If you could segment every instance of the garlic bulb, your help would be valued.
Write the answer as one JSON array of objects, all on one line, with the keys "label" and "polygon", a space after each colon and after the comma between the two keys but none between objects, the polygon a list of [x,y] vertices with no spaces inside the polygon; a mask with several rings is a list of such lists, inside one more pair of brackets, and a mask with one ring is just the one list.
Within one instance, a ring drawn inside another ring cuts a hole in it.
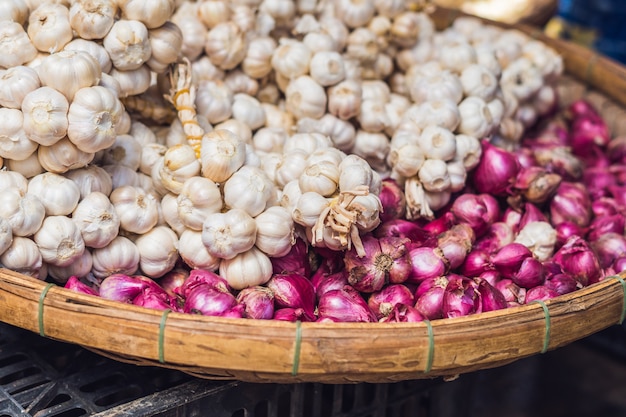
[{"label": "garlic bulb", "polygon": [[435,192],[439,192],[446,191],[450,185],[450,177],[448,173],[446,162],[438,159],[426,159],[418,173],[419,180],[426,191]]},{"label": "garlic bulb", "polygon": [[0,157],[7,159],[13,159],[22,160],[33,154],[39,145],[28,138],[23,128],[23,114],[21,110],[0,107]]},{"label": "garlic bulb", "polygon": [[64,50],[79,51],[83,51],[88,53],[94,57],[99,63],[103,73],[103,76],[111,70],[112,66],[110,57],[103,46],[95,40],[89,40],[82,38],[75,38],[64,46]]},{"label": "garlic bulb", "polygon": [[491,133],[494,127],[494,123],[493,117],[486,102],[480,98],[475,96],[471,96],[465,98],[459,105],[459,112],[461,116],[461,121],[458,127],[458,133],[465,134],[479,138],[483,138]]},{"label": "garlic bulb", "polygon": [[352,153],[365,159],[371,166],[374,170],[378,170],[382,172],[386,171],[386,157],[389,153],[390,145],[388,137],[384,133],[378,132],[369,132],[362,130],[357,130],[354,144],[351,150]]},{"label": "garlic bulb", "polygon": [[197,108],[198,114],[204,116],[212,124],[221,122],[228,119],[232,113],[232,107],[234,95],[231,89],[221,80],[204,80],[198,83],[195,100]]},{"label": "garlic bulb", "polygon": [[3,70],[0,70],[0,106],[17,109],[21,108],[22,102],[25,96],[29,93],[40,87],[40,82],[39,77],[36,71],[29,67],[20,65]]},{"label": "garlic bulb", "polygon": [[340,0],[333,3],[335,16],[343,22],[350,28],[357,28],[365,25],[371,20],[375,13],[376,9],[373,1],[356,2],[351,0]]},{"label": "garlic bulb", "polygon": [[129,275],[135,274],[139,268],[140,255],[136,245],[128,238],[121,236],[117,236],[111,243],[103,248],[97,248],[92,251],[92,258],[93,262],[92,273],[96,278],[105,278],[113,274],[118,273]]},{"label": "garlic bulb", "polygon": [[80,257],[85,249],[85,244],[81,235],[81,231],[71,218],[62,215],[60,216],[52,215],[45,218],[41,227],[33,236],[33,238],[41,253],[43,261],[53,265],[62,267],[70,265]]},{"label": "garlic bulb", "polygon": [[168,227],[164,226],[157,226],[148,232],[140,236],[135,240],[135,244],[139,252],[140,257],[139,266],[142,272],[146,275],[152,278],[158,278],[162,276],[173,269],[178,259],[178,235]]},{"label": "garlic bulb", "polygon": [[327,97],[324,88],[311,77],[307,75],[302,75],[292,80],[288,85],[285,92],[286,108],[289,111],[298,119],[306,117],[319,118],[323,116],[326,111]]},{"label": "garlic bulb", "polygon": [[29,12],[29,8],[25,0],[14,0],[10,1],[4,2],[0,5],[0,19],[3,21],[11,21],[16,22],[23,25],[27,21]]},{"label": "garlic bulb", "polygon": [[78,186],[80,193],[80,199],[85,199],[90,193],[99,192],[107,196],[111,193],[113,186],[112,179],[108,172],[101,167],[96,165],[89,165],[85,167],[71,170],[65,173],[64,176],[70,179]]},{"label": "garlic bulb", "polygon": [[536,259],[542,262],[549,260],[554,252],[557,241],[557,232],[548,222],[538,221],[534,221],[526,224],[518,233],[514,241],[522,244],[530,249]]},{"label": "garlic bulb", "polygon": [[64,173],[70,170],[84,167],[94,160],[94,154],[82,151],[67,138],[66,136],[49,146],[39,146],[37,152],[38,161],[45,170],[56,173]]},{"label": "garlic bulb", "polygon": [[112,78],[120,87],[119,97],[127,97],[141,94],[147,92],[152,82],[152,75],[151,70],[145,63],[137,68],[130,70],[121,70],[115,67],[110,70],[109,74]]},{"label": "garlic bulb", "polygon": [[333,86],[328,89],[328,111],[333,115],[343,120],[348,120],[358,115],[361,109],[362,93],[362,88],[361,83],[355,80],[345,80]]},{"label": "garlic bulb", "polygon": [[85,277],[90,274],[93,264],[93,259],[90,250],[84,250],[82,254],[69,265],[65,266],[58,266],[51,264],[47,264],[47,271],[49,276],[56,282],[60,284],[65,284],[70,276]]},{"label": "garlic bulb", "polygon": [[270,74],[273,68],[271,63],[272,55],[277,47],[277,43],[275,39],[267,36],[250,39],[246,54],[241,64],[242,71],[253,78],[260,79]]},{"label": "garlic bulb", "polygon": [[41,253],[37,245],[32,239],[25,237],[15,236],[11,244],[0,256],[0,264],[4,267],[18,273],[33,277],[39,279],[44,280],[46,276],[45,270]]},{"label": "garlic bulb", "polygon": [[209,253],[214,256],[224,259],[231,259],[237,255],[247,251],[252,248],[255,242],[257,228],[257,224],[253,218],[244,210],[236,208],[232,208],[225,212],[221,213],[215,213],[207,216],[202,226],[202,241]]},{"label": "garlic bulb", "polygon": [[219,267],[221,259],[210,254],[206,247],[202,241],[202,232],[189,229],[185,229],[180,235],[178,243],[178,251],[183,262],[191,268],[194,269],[204,269],[212,271],[216,271]]},{"label": "garlic bulb", "polygon": [[7,188],[14,187],[18,189],[20,193],[24,194],[27,192],[28,182],[27,178],[21,173],[10,170],[0,169],[0,191],[1,191]]},{"label": "garlic bulb", "polygon": [[455,103],[459,103],[463,97],[463,88],[458,76],[447,70],[444,70],[437,74],[428,76],[418,77],[414,80],[408,79],[410,95],[413,101],[419,104],[426,101],[443,100],[450,100]]},{"label": "garlic bulb", "polygon": [[[196,62],[202,54],[207,33],[207,29],[196,13],[196,3],[188,2],[184,2],[179,4],[171,19],[181,30],[183,37],[183,43],[180,51],[182,55],[188,57],[192,62]],[[205,61],[209,61],[209,57],[203,56]]]},{"label": "garlic bulb", "polygon": [[26,178],[30,178],[45,171],[39,161],[37,151],[25,159],[23,160],[8,160],[4,161],[7,169],[11,171],[20,173]]},{"label": "garlic bulb", "polygon": [[478,64],[472,64],[464,68],[460,76],[460,81],[462,85],[465,96],[476,96],[481,98],[486,101],[490,101],[495,95],[498,88],[498,79],[490,70],[483,66]]},{"label": "garlic bulb", "polygon": [[223,185],[223,194],[224,204],[231,209],[238,208],[243,210],[253,217],[263,212],[275,194],[275,185],[265,174],[261,168],[245,165],[233,174]]},{"label": "garlic bulb", "polygon": [[331,196],[337,192],[340,173],[338,162],[324,160],[318,161],[313,160],[308,162],[304,170],[298,180],[299,182],[299,186],[302,192],[316,192],[321,195],[327,197]]},{"label": "garlic bulb", "polygon": [[86,51],[78,50],[63,50],[45,57],[38,68],[38,72],[42,85],[51,87],[64,94],[68,101],[72,102],[75,93],[80,89],[97,85],[101,77],[102,70],[96,58]]},{"label": "garlic bulb", "polygon": [[151,58],[152,51],[147,27],[141,21],[121,19],[115,22],[114,24],[103,40],[103,45],[110,57],[114,67],[120,70],[133,70],[138,68]]},{"label": "garlic bulb", "polygon": [[114,20],[118,10],[116,2],[112,0],[80,0],[72,2],[69,11],[69,17],[71,26],[80,38],[87,40],[104,38],[114,24]]},{"label": "garlic bulb", "polygon": [[[164,145],[157,143],[150,143],[141,145],[139,171],[147,175],[152,175],[152,168],[158,159],[164,156],[168,148]],[[135,141],[138,143],[140,141]]]},{"label": "garlic bulb", "polygon": [[164,155],[163,165],[160,170],[160,177],[162,185],[168,190],[176,194],[180,193],[184,182],[188,179],[197,176],[200,172],[200,163],[196,157],[194,150],[190,145],[183,144],[173,146],[166,151]]},{"label": "garlic bulb", "polygon": [[257,285],[265,284],[271,278],[272,272],[272,264],[270,258],[257,248],[253,247],[247,251],[241,253],[230,259],[225,259],[220,262],[219,271],[219,275],[227,281],[231,288],[238,290]]},{"label": "garlic bulb", "polygon": [[456,137],[450,130],[437,126],[427,126],[419,135],[417,143],[422,150],[426,158],[448,161],[454,158],[456,154]]},{"label": "garlic bulb", "polygon": [[422,149],[417,144],[407,143],[400,146],[391,146],[387,159],[388,164],[391,166],[394,173],[406,178],[416,175],[421,167],[425,159]]},{"label": "garlic bulb", "polygon": [[138,187],[128,185],[114,188],[109,197],[120,219],[120,228],[125,231],[140,234],[146,233],[156,225],[159,219],[158,201],[155,196]]},{"label": "garlic bulb", "polygon": [[293,39],[282,38],[279,42],[279,46],[275,49],[271,59],[271,65],[277,73],[289,79],[294,79],[300,76],[307,74],[309,70],[309,65],[312,55],[311,50],[303,43],[297,40]]},{"label": "garlic bulb", "polygon": [[122,135],[117,135],[114,143],[108,148],[101,151],[99,160],[101,164],[105,165],[114,164],[118,164],[126,166],[134,170],[138,170],[141,162],[142,154],[142,146],[136,141],[134,137],[128,134],[124,134]]},{"label": "garlic bulb", "polygon": [[149,30],[149,39],[152,53],[150,58],[147,63],[155,72],[164,72],[165,67],[178,59],[183,42],[183,34],[179,27],[171,21],[167,21],[163,25]]},{"label": "garlic bulb", "polygon": [[83,198],[78,204],[72,214],[72,219],[80,230],[85,246],[92,248],[102,248],[109,244],[119,233],[120,223],[120,219],[112,203],[106,195],[95,190]]},{"label": "garlic bulb", "polygon": [[207,28],[211,29],[219,23],[230,20],[231,14],[231,6],[224,0],[208,0],[197,3],[197,15]]},{"label": "garlic bulb", "polygon": [[77,91],[69,107],[68,116],[69,124],[67,134],[68,138],[82,151],[94,153],[109,147],[114,143],[117,135],[116,126],[121,122],[124,110],[123,105],[110,89],[99,86],[81,88]]},{"label": "garlic bulb", "polygon": [[68,126],[68,120],[67,116],[69,108],[69,103],[66,97],[56,90],[50,87],[41,87],[25,95],[21,106],[23,115],[23,129],[30,139],[42,145],[48,146],[55,143],[66,135]]},{"label": "garlic bulb", "polygon": [[52,53],[60,51],[73,37],[72,29],[69,19],[69,9],[64,5],[56,3],[42,3],[35,9],[30,12],[28,23],[27,32],[34,45],[39,51]]},{"label": "garlic bulb", "polygon": [[117,1],[122,12],[122,16],[126,19],[141,21],[146,27],[151,29],[159,27],[166,23],[171,17],[175,10],[176,4],[175,0],[124,0],[122,1]]},{"label": "garlic bulb", "polygon": [[256,232],[255,243],[256,247],[271,257],[280,257],[288,254],[295,241],[295,233],[294,224],[290,210],[284,207],[278,206],[269,207],[255,218],[256,224]]},{"label": "garlic bulb", "polygon": [[125,186],[140,186],[139,173],[131,168],[123,165],[105,165],[101,167],[111,176],[112,186],[113,190],[120,187]]},{"label": "garlic bulb", "polygon": [[232,106],[232,117],[247,124],[253,131],[265,125],[266,115],[265,117],[265,112],[259,101],[254,97],[250,95],[242,93],[234,94]]},{"label": "garlic bulb", "polygon": [[330,203],[329,199],[326,198],[315,192],[305,192],[300,195],[292,211],[292,217],[295,222],[303,226],[310,228],[316,225],[322,213],[329,207]]},{"label": "garlic bulb", "polygon": [[9,248],[13,241],[13,234],[11,225],[8,220],[3,217],[0,217],[0,256]]},{"label": "garlic bulb", "polygon": [[3,20],[0,26],[0,67],[5,68],[10,68],[30,62],[37,56],[38,52],[29,37],[24,28],[20,23],[13,21],[9,21]]},{"label": "garlic bulb", "polygon": [[[202,226],[205,220],[208,216],[218,212],[222,209],[223,203],[220,189],[216,183],[207,178],[195,176],[190,178],[185,181],[178,196],[177,195],[175,209],[177,214],[178,220],[184,227],[194,230],[202,230]],[[173,213],[164,213],[167,219]]]},{"label": "garlic bulb", "polygon": [[502,74],[500,80],[500,85],[502,89],[510,91],[518,100],[523,101],[528,99],[540,89],[543,84],[543,78],[538,68],[534,66],[532,62],[527,58],[521,57],[512,62],[511,64],[503,68]]},{"label": "garlic bulb", "polygon": [[245,57],[247,48],[245,32],[237,25],[231,21],[224,21],[219,23],[210,30],[207,35],[204,47],[205,54],[209,57],[210,61],[219,68],[225,70],[233,69],[242,62]]},{"label": "garlic bulb", "polygon": [[44,205],[38,197],[29,193],[24,194],[17,187],[9,187],[4,189],[0,190],[0,217],[8,221],[14,236],[29,236],[35,233],[41,226],[44,218],[46,214]]},{"label": "garlic bulb", "polygon": [[62,216],[69,215],[75,208],[80,198],[80,191],[77,185],[71,180],[59,174],[49,172],[45,172],[30,178],[27,193],[37,196],[41,201],[45,207],[46,215],[51,216],[55,215]]},{"label": "garlic bulb", "polygon": [[224,80],[225,84],[236,94],[241,92],[250,96],[254,96],[258,93],[259,87],[259,82],[257,79],[253,78],[246,74],[240,69],[236,68],[236,69],[231,70],[225,75]]},{"label": "garlic bulb", "polygon": [[217,127],[214,131],[206,133],[203,137],[200,157],[201,165],[201,172],[203,176],[217,183],[220,183],[225,181],[244,164],[246,155],[244,140],[238,135],[229,130]]},{"label": "garlic bulb", "polygon": [[480,158],[482,154],[482,147],[478,138],[472,136],[461,134],[456,134],[456,151],[455,160],[461,161],[467,171],[471,170],[477,166],[480,161]]}]

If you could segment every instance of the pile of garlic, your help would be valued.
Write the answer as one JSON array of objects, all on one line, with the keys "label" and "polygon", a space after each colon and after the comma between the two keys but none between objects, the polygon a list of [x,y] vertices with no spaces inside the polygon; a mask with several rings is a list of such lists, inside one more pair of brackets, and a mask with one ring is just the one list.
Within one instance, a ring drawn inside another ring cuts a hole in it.
[{"label": "pile of garlic", "polygon": [[4,164],[0,180],[0,265],[26,274],[63,282],[71,275],[101,279],[116,272],[161,277],[181,262],[189,267],[217,271],[236,289],[265,283],[272,274],[271,258],[286,254],[299,235],[315,246],[362,251],[360,236],[379,225],[381,179],[392,176],[406,188],[408,217],[428,217],[465,184],[466,173],[479,162],[481,137],[513,144],[536,118],[550,109],[555,97],[551,84],[563,67],[555,52],[517,32],[493,28],[470,18],[460,18],[447,30],[438,32],[425,9],[425,1],[275,0],[119,0],[76,0],[56,1],[10,0],[0,31],[0,151]]}]

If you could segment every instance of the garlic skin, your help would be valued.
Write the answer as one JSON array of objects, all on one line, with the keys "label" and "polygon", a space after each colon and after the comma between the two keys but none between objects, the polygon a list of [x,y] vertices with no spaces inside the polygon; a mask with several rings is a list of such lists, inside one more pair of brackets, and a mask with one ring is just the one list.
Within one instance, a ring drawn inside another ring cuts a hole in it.
[{"label": "garlic skin", "polygon": [[427,126],[419,135],[417,143],[422,150],[426,158],[448,161],[454,158],[456,154],[456,138],[454,133],[445,128],[437,126]]},{"label": "garlic skin", "polygon": [[25,95],[21,107],[24,118],[23,123],[24,131],[31,140],[43,145],[48,146],[55,143],[66,135],[69,122],[67,116],[69,108],[69,103],[65,96],[56,90],[50,87],[41,87]]},{"label": "garlic skin", "polygon": [[38,154],[35,152],[25,159],[20,161],[16,160],[8,160],[4,161],[6,168],[11,171],[20,173],[26,178],[31,178],[36,175],[43,173],[45,170],[40,163],[38,159]]},{"label": "garlic skin", "polygon": [[77,185],[71,180],[59,174],[49,172],[45,172],[30,178],[28,185],[28,193],[37,196],[41,201],[45,207],[46,215],[51,216],[65,216],[70,214],[76,207],[80,198],[80,191]]},{"label": "garlic skin", "polygon": [[232,209],[236,208],[244,210],[253,218],[263,212],[275,194],[275,184],[269,179],[261,168],[245,165],[232,175],[223,185],[223,197],[225,206]]},{"label": "garlic skin", "polygon": [[99,82],[102,74],[102,70],[99,63],[94,56],[87,52],[82,50],[62,50],[56,53],[51,54],[42,59],[41,63],[37,70],[41,81],[42,85],[51,87],[64,94],[70,103],[73,101],[75,93],[82,88],[96,86]]},{"label": "garlic skin", "polygon": [[112,0],[79,0],[73,2],[69,9],[69,18],[72,29],[77,33],[78,37],[87,40],[104,38],[113,26],[118,9],[116,2]]},{"label": "garlic skin", "polygon": [[285,92],[286,100],[286,109],[294,115],[298,119],[308,117],[317,119],[323,116],[326,111],[327,97],[324,88],[311,77],[307,75],[303,75],[293,80],[289,83]]},{"label": "garlic skin", "polygon": [[355,80],[344,80],[328,89],[328,111],[333,115],[343,120],[348,120],[359,115],[361,107],[362,99],[362,88],[361,83]]},{"label": "garlic skin", "polygon": [[133,70],[138,68],[151,58],[152,51],[147,27],[141,22],[136,20],[123,20],[116,21],[103,40],[103,45],[110,57],[114,67],[120,70]]},{"label": "garlic skin", "polygon": [[7,69],[13,67],[27,63],[31,61],[37,56],[38,52],[29,37],[24,28],[20,23],[13,21],[9,21],[3,20],[0,26],[0,67]]},{"label": "garlic skin", "polygon": [[287,254],[295,243],[295,230],[293,221],[290,210],[284,207],[278,206],[269,207],[255,218],[256,224],[256,231],[255,246],[270,257],[280,257]]},{"label": "garlic skin", "polygon": [[22,160],[33,154],[38,147],[37,143],[29,139],[23,129],[23,115],[22,110],[0,107],[0,157],[7,159],[11,159]]},{"label": "garlic skin", "polygon": [[136,186],[125,185],[114,189],[111,193],[109,198],[115,209],[120,219],[120,228],[125,231],[138,234],[142,234],[148,232],[158,223],[159,217],[158,201],[155,196]]},{"label": "garlic skin", "polygon": [[234,94],[232,106],[232,117],[237,120],[241,121],[248,125],[253,131],[265,125],[266,115],[265,117],[265,112],[259,101],[254,97],[250,95],[242,93]]},{"label": "garlic skin", "polygon": [[126,19],[141,21],[146,27],[151,29],[159,27],[166,23],[171,17],[175,10],[177,1],[172,0],[124,0],[118,2],[122,15]]},{"label": "garlic skin", "polygon": [[454,159],[463,163],[463,165],[467,171],[469,171],[476,167],[480,161],[482,153],[482,147],[478,138],[472,136],[461,134],[456,134],[456,154]]},{"label": "garlic skin", "polygon": [[1,70],[0,71],[0,106],[17,109],[21,108],[23,99],[26,95],[40,87],[41,83],[37,72],[33,69],[26,66],[21,65]]},{"label": "garlic skin", "polygon": [[120,86],[119,97],[127,97],[145,93],[150,87],[152,80],[152,74],[150,68],[145,64],[144,64],[135,69],[129,70],[122,70],[114,67],[110,70],[109,74],[112,78]]},{"label": "garlic skin", "polygon": [[459,104],[463,97],[463,87],[458,77],[450,71],[443,70],[437,74],[428,76],[418,77],[414,80],[408,78],[410,97],[417,104],[428,101],[445,100],[449,100]]},{"label": "garlic skin", "polygon": [[462,85],[464,94],[467,96],[476,96],[481,98],[486,101],[489,101],[494,98],[498,87],[498,79],[492,72],[482,65],[476,64],[472,64],[464,68],[460,76],[460,81]]},{"label": "garlic skin", "polygon": [[244,73],[253,78],[260,79],[270,74],[273,68],[271,62],[273,54],[278,45],[274,38],[266,36],[250,39],[245,56],[241,64],[241,67]]},{"label": "garlic skin", "polygon": [[315,192],[305,192],[300,195],[292,211],[292,217],[295,223],[311,229],[318,221],[321,215],[330,205],[330,200]]},{"label": "garlic skin", "polygon": [[94,192],[99,192],[107,196],[111,193],[113,186],[112,179],[108,172],[101,167],[96,165],[87,165],[89,166],[68,171],[63,175],[73,181],[78,186],[80,194],[80,199],[84,199],[90,194]]},{"label": "garlic skin", "polygon": [[134,242],[140,254],[139,269],[146,275],[152,278],[157,278],[161,277],[173,269],[178,259],[178,235],[167,226],[156,226],[155,228],[137,238]]},{"label": "garlic skin", "polygon": [[92,252],[92,258],[93,262],[92,273],[96,278],[105,278],[116,273],[120,273],[128,275],[132,275],[136,273],[139,267],[140,257],[139,251],[134,243],[128,238],[121,236],[117,236],[111,243],[103,248],[94,249]]},{"label": "garlic skin", "polygon": [[217,127],[214,131],[206,133],[202,139],[201,151],[200,156],[202,176],[211,180],[217,183],[221,183],[225,181],[244,164],[246,156],[245,141],[238,135],[227,129]]},{"label": "garlic skin", "polygon": [[17,188],[20,193],[23,194],[27,193],[28,182],[27,178],[21,173],[9,170],[0,169],[0,191],[8,188],[13,187]]},{"label": "garlic skin", "polygon": [[209,123],[213,124],[222,122],[228,119],[232,114],[232,106],[234,99],[234,95],[231,89],[221,80],[203,80],[198,83],[195,100],[198,114],[206,117]]},{"label": "garlic skin", "polygon": [[419,180],[423,186],[425,190],[433,193],[446,191],[450,186],[450,177],[447,170],[447,166],[446,162],[438,159],[426,159],[423,164],[418,173]]},{"label": "garlic skin", "polygon": [[11,245],[13,241],[13,236],[12,229],[11,225],[8,220],[3,217],[0,217],[0,255],[2,255]]},{"label": "garlic skin", "polygon": [[257,224],[253,218],[244,210],[236,208],[232,208],[225,212],[221,213],[215,213],[207,216],[202,226],[202,241],[209,253],[213,256],[224,259],[231,259],[237,255],[247,251],[253,247],[255,242],[257,228]]},{"label": "garlic skin", "polygon": [[85,249],[85,245],[80,230],[70,217],[62,216],[58,216],[52,215],[45,218],[41,227],[33,236],[33,238],[41,253],[43,261],[53,265],[63,267],[68,266],[80,257]]},{"label": "garlic skin", "polygon": [[128,134],[124,134],[122,135],[117,135],[114,144],[110,147],[100,152],[99,159],[101,165],[119,164],[126,166],[134,170],[138,170],[141,162],[142,154],[142,146],[136,141],[134,137]]},{"label": "garlic skin", "polygon": [[38,197],[29,193],[24,194],[17,187],[8,187],[0,191],[0,217],[8,221],[14,236],[29,236],[35,233],[41,226],[46,214],[44,205]]},{"label": "garlic skin", "polygon": [[0,256],[0,264],[5,268],[9,269],[18,273],[42,280],[46,278],[45,268],[43,266],[43,261],[41,253],[37,245],[32,239],[25,237],[15,236],[11,244]]},{"label": "garlic skin", "polygon": [[[195,176],[188,179],[184,182],[180,193],[176,199],[176,211],[178,219],[183,226],[190,229],[199,231],[203,229],[203,224],[208,216],[218,213],[222,210],[223,203],[221,193],[218,185],[214,182],[207,178]],[[168,212],[166,219],[170,214]]]},{"label": "garlic skin", "polygon": [[302,174],[298,179],[300,188],[302,192],[316,192],[322,196],[329,197],[337,192],[340,173],[338,162],[324,160],[318,161],[313,160],[308,162]]},{"label": "garlic skin", "polygon": [[94,191],[83,198],[78,204],[72,214],[72,219],[76,224],[80,232],[86,246],[92,248],[102,248],[106,246],[118,235],[120,227],[120,219],[113,205],[105,194],[97,191]]},{"label": "garlic skin", "polygon": [[242,62],[246,55],[247,43],[245,32],[232,21],[224,21],[219,23],[208,32],[204,46],[204,51],[214,65],[223,70],[229,70],[233,69]]},{"label": "garlic skin", "polygon": [[263,285],[271,278],[272,272],[272,264],[270,258],[257,248],[253,247],[247,251],[241,253],[230,259],[225,259],[220,262],[219,271],[219,275],[227,281],[231,288],[238,290],[257,285]]},{"label": "garlic skin", "polygon": [[65,45],[73,38],[72,28],[70,24],[68,8],[64,5],[56,3],[42,3],[29,14],[27,32],[34,45],[39,51],[53,53],[62,50]]},{"label": "garlic skin", "polygon": [[152,175],[152,168],[158,159],[164,156],[168,148],[164,145],[158,143],[154,143],[142,144],[137,141],[135,142],[139,143],[141,148],[140,157],[139,171],[147,175]]},{"label": "garlic skin", "polygon": [[309,65],[312,55],[312,51],[303,43],[297,40],[293,39],[282,38],[273,53],[271,60],[271,64],[275,71],[282,76],[288,79],[293,79],[305,75],[309,72]]},{"label": "garlic skin", "polygon": [[93,259],[90,250],[84,250],[82,254],[73,262],[69,265],[63,267],[50,264],[46,264],[48,275],[56,282],[64,285],[71,276],[84,277],[88,276],[91,271],[93,264]]},{"label": "garlic skin", "polygon": [[202,241],[202,231],[187,229],[180,234],[178,244],[178,251],[183,262],[191,268],[194,269],[204,269],[212,271],[216,271],[219,267],[221,260],[221,258],[211,255]]},{"label": "garlic skin", "polygon": [[23,25],[27,21],[29,13],[29,8],[25,0],[15,0],[11,1],[3,2],[0,6],[0,20],[5,21],[11,21],[16,22]]},{"label": "garlic skin", "polygon": [[425,159],[422,149],[417,144],[407,143],[400,146],[391,146],[387,159],[387,163],[391,166],[393,173],[405,178],[411,177],[417,174]]},{"label": "garlic skin", "polygon": [[111,146],[115,141],[117,134],[116,127],[121,122],[124,110],[122,103],[109,89],[99,86],[81,88],[76,93],[70,105],[68,113],[68,127],[67,136],[80,150],[90,153],[95,153]]},{"label": "garlic skin", "polygon": [[66,136],[49,146],[39,146],[37,150],[37,155],[38,161],[45,170],[56,173],[64,173],[70,170],[84,167],[93,161],[95,155],[92,153],[84,152],[77,148]]},{"label": "garlic skin", "polygon": [[475,96],[471,96],[465,98],[459,105],[459,112],[461,116],[461,121],[458,127],[458,133],[464,134],[480,138],[482,138],[490,134],[494,127],[494,119],[486,102],[480,98]]},{"label": "garlic skin", "polygon": [[209,29],[215,27],[218,23],[230,20],[232,11],[230,5],[224,0],[207,0],[198,3],[196,6],[197,10],[196,11],[197,15],[205,26]]},{"label": "garlic skin", "polygon": [[515,238],[514,242],[522,244],[530,249],[536,259],[542,262],[549,260],[554,252],[557,241],[557,232],[548,222],[534,221],[526,224],[519,232]]},{"label": "garlic skin", "polygon": [[183,44],[183,35],[181,29],[171,21],[167,21],[163,25],[149,30],[149,39],[151,47],[151,56],[147,63],[155,72],[165,72],[164,69],[170,64],[174,62],[179,58],[179,54]]},{"label": "garlic skin", "polygon": [[376,9],[373,1],[360,2],[356,2],[349,0],[341,0],[334,2],[334,10],[335,16],[345,23],[346,26],[350,28],[357,28],[365,25],[371,20],[375,13]]},{"label": "garlic skin", "polygon": [[191,146],[185,144],[181,144],[170,147],[164,154],[163,164],[159,171],[161,183],[168,191],[179,194],[183,186],[184,182],[190,178],[196,177],[200,172],[200,163],[196,157],[194,150]]}]

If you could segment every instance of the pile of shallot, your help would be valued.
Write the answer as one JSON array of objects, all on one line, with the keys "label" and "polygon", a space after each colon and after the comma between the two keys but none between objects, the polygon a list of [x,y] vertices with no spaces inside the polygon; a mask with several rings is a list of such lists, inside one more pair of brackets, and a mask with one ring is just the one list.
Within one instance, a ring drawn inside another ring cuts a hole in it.
[{"label": "pile of shallot", "polygon": [[74,290],[147,307],[214,316],[297,321],[370,322],[410,322],[463,316],[516,306],[565,294],[626,270],[626,239],[624,235],[626,206],[626,140],[620,137],[611,140],[606,124],[589,102],[580,100],[539,125],[523,139],[523,146],[513,152],[501,149],[483,140],[483,156],[463,189],[432,219],[407,220],[405,193],[393,178],[383,178],[379,195],[382,206],[379,226],[361,236],[363,255],[354,248],[339,251],[312,246],[300,237],[287,255],[272,258],[272,277],[267,283],[236,290],[224,279],[210,270],[190,269],[180,265],[157,281],[140,275],[116,274],[105,278],[97,287],[73,276],[65,285]]}]

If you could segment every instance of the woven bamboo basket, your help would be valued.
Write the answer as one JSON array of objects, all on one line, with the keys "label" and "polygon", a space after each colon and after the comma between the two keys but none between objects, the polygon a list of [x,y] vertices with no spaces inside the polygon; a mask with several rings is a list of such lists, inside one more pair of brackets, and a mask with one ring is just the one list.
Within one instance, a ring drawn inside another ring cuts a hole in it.
[{"label": "woven bamboo basket", "polygon": [[[153,310],[81,294],[7,270],[0,270],[0,321],[55,339],[79,345],[120,361],[175,369],[204,378],[279,383],[316,382],[330,383],[385,382],[446,377],[504,365],[523,358],[559,348],[623,321],[626,311],[626,275],[606,278],[600,282],[563,296],[522,306],[463,317],[414,323],[300,323],[212,317]],[[626,134],[626,69],[614,62],[580,46],[545,37],[538,29],[516,23],[515,28],[526,32],[550,45],[563,55],[567,73],[560,88],[563,106],[573,99],[584,97],[591,101],[607,120],[614,134]],[[432,16],[441,29],[446,27],[462,13],[454,10],[438,8]]]}]

